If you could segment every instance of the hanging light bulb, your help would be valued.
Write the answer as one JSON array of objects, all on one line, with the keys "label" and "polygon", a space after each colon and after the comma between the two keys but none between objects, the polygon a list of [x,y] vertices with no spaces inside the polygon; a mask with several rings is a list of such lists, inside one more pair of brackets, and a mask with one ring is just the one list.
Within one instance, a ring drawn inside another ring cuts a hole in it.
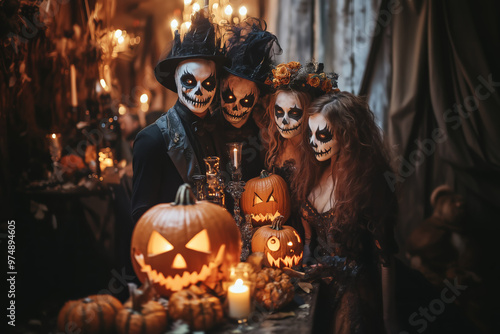
[{"label": "hanging light bulb", "polygon": [[239,14],[243,17],[245,17],[247,14],[247,8],[245,6],[241,6],[239,9]]}]

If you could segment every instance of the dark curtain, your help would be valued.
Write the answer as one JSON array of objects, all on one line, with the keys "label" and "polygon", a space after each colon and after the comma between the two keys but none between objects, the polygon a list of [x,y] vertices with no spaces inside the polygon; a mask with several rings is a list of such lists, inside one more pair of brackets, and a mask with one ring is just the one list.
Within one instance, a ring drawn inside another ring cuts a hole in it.
[{"label": "dark curtain", "polygon": [[[492,328],[488,324],[498,323],[499,308],[496,303],[500,290],[497,286],[499,265],[497,243],[500,221],[500,66],[498,59],[500,46],[500,30],[498,18],[500,3],[496,1],[475,1],[459,0],[437,1],[428,0],[414,1],[391,1],[383,0],[380,13],[394,2],[398,6],[391,16],[391,24],[385,27],[385,32],[374,37],[359,94],[371,94],[378,86],[387,87],[387,137],[395,158],[396,174],[386,174],[389,184],[397,189],[400,195],[400,215],[397,234],[403,253],[406,238],[423,220],[432,214],[429,196],[438,185],[447,184],[465,197],[467,217],[465,229],[467,237],[473,241],[477,273],[482,277],[481,286],[473,291],[482,305],[476,305],[478,311],[475,317],[487,328]],[[390,80],[379,80],[386,71],[390,72]]]},{"label": "dark curtain", "polygon": [[[422,220],[430,214],[429,195],[436,186],[447,183],[466,197],[470,219],[468,228],[490,232],[500,230],[500,104],[500,72],[497,58],[500,38],[498,19],[499,3],[492,1],[401,1],[401,8],[392,16],[392,76],[389,95],[388,122],[388,138],[397,155],[398,175],[388,175],[388,183],[401,188],[402,199],[401,204],[400,238],[404,239]],[[376,58],[387,51],[385,38],[374,39],[371,57],[373,66],[377,65]],[[368,66],[362,93],[378,83],[368,72],[377,73],[375,68]]]}]

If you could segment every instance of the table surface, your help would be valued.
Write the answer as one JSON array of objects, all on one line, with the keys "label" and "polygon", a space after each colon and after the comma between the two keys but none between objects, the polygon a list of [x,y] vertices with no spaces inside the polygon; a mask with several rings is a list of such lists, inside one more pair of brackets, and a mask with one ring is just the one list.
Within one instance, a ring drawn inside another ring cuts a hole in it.
[{"label": "table surface", "polygon": [[[303,334],[312,333],[315,313],[319,289],[319,284],[313,284],[313,288],[308,294],[297,286],[294,300],[286,307],[278,313],[269,313],[265,311],[255,310],[252,317],[254,320],[249,320],[249,330],[243,333],[258,334],[298,333]],[[218,333],[225,334],[234,333],[237,328],[237,324],[228,322],[208,333]],[[275,319],[276,317],[286,316],[285,318]]]}]

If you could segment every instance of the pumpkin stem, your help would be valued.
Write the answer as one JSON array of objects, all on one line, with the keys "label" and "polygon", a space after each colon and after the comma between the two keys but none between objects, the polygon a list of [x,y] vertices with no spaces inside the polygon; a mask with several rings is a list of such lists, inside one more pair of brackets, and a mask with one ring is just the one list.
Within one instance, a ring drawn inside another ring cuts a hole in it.
[{"label": "pumpkin stem", "polygon": [[271,228],[275,230],[280,230],[284,229],[282,227],[284,219],[284,217],[285,216],[281,215],[277,217],[272,221]]},{"label": "pumpkin stem", "polygon": [[270,173],[269,175],[269,172],[264,169],[263,169],[260,174],[260,178],[262,179],[263,178],[269,177]]},{"label": "pumpkin stem", "polygon": [[189,184],[185,183],[179,187],[178,192],[177,190],[175,201],[171,204],[174,205],[194,205],[196,202],[196,198],[192,191],[191,192],[191,188]]}]

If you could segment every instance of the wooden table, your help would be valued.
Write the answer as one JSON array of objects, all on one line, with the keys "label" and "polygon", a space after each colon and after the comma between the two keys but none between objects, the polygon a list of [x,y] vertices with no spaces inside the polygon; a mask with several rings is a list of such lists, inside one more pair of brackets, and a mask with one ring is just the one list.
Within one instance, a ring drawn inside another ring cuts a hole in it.
[{"label": "wooden table", "polygon": [[[267,311],[256,308],[249,320],[249,325],[253,328],[243,333],[256,334],[273,334],[284,333],[291,334],[293,333],[308,334],[313,332],[314,318],[318,296],[319,288],[319,284],[313,284],[313,288],[311,292],[307,293],[297,286],[295,292],[295,297],[291,304],[286,307],[278,313],[271,314]],[[227,323],[208,333],[217,333],[226,334],[233,333],[237,328],[237,324],[233,323]],[[275,317],[287,314],[288,316],[281,319],[272,319]]]}]

